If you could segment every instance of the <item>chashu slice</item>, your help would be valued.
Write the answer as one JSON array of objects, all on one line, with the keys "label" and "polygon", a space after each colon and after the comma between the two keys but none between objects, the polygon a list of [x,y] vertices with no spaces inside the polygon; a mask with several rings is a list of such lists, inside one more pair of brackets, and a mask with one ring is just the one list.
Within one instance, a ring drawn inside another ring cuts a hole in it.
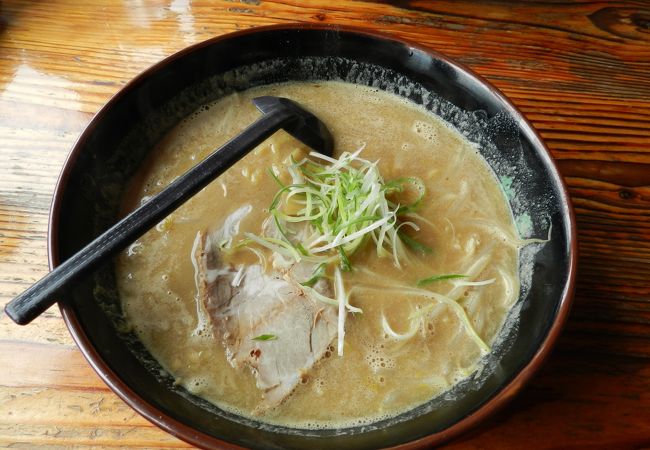
[{"label": "chashu slice", "polygon": [[[264,391],[264,400],[258,408],[259,412],[279,404],[291,393],[304,376],[324,355],[337,333],[337,309],[312,298],[302,290],[298,281],[292,279],[292,274],[305,271],[292,270],[282,273],[278,271],[265,273],[261,265],[251,265],[237,268],[224,264],[219,245],[237,233],[239,221],[249,212],[239,209],[225,221],[227,226],[213,233],[199,232],[195,243],[193,257],[197,271],[197,282],[200,301],[210,320],[215,337],[223,342],[229,363],[236,368],[248,367],[256,377],[257,387]],[[324,295],[331,295],[327,283],[320,283],[316,288]],[[275,336],[272,340],[260,341],[253,338],[267,334]]]}]

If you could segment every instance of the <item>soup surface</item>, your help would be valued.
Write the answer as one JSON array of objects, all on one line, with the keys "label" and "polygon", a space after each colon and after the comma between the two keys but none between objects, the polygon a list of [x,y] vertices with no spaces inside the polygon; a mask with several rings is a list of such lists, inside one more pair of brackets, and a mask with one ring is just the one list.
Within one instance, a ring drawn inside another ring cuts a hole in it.
[{"label": "soup surface", "polygon": [[[178,125],[161,141],[131,186],[124,203],[125,212],[143,202],[260,116],[250,99],[264,94],[291,98],[319,116],[335,137],[335,156],[364,147],[359,157],[376,162],[385,181],[402,177],[419,177],[427,189],[416,213],[407,218],[419,226],[419,231],[410,230],[408,234],[433,251],[410,250],[398,269],[392,256],[379,257],[372,244],[351,255],[352,270],[341,274],[352,305],[364,313],[347,313],[343,356],[338,355],[336,337],[322,357],[302,375],[296,388],[277,406],[262,408],[265,392],[257,387],[255,374],[247,367],[234,367],[200,300],[195,259],[197,233],[222,227],[226,218],[243,206],[250,205],[249,212],[241,221],[233,239],[236,243],[248,233],[261,234],[278,187],[268,168],[285,180],[291,156],[307,154],[303,146],[283,131],[275,134],[121,254],[116,267],[118,286],[125,316],[141,341],[158,361],[186,389],[229,411],[269,423],[301,428],[328,428],[352,426],[394,416],[445,392],[478,369],[486,347],[493,343],[518,295],[518,237],[510,210],[495,176],[470,143],[440,119],[394,95],[365,87],[338,82],[276,84],[233,94],[202,108]],[[260,263],[258,257],[273,258],[269,249],[252,245],[258,251],[232,251],[223,255],[224,263],[238,268]],[[283,345],[280,332],[258,346]],[[450,274],[464,276],[445,278],[418,286],[421,279]]]}]

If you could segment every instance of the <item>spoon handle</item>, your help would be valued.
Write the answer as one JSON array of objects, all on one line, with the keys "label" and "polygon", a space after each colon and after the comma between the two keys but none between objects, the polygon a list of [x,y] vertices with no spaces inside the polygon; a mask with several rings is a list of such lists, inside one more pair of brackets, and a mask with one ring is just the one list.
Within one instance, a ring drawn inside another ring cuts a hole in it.
[{"label": "spoon handle", "polygon": [[7,304],[5,308],[6,314],[16,323],[22,325],[27,324],[56,302],[59,297],[66,292],[82,277],[86,276],[111,257],[125,248],[212,181],[272,134],[295,118],[292,114],[280,111],[270,114],[265,114],[235,137],[209,155],[208,157],[178,178],[158,194],[129,214]]}]

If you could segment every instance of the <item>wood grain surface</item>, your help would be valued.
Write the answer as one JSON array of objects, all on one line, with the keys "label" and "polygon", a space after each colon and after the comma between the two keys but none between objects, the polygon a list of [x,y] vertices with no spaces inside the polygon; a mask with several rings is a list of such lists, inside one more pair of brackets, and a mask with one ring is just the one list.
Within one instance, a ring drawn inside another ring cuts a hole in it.
[{"label": "wood grain surface", "polygon": [[[46,236],[49,206],[58,173],[74,141],[95,112],[132,77],[164,57],[191,44],[238,29],[277,23],[304,22],[352,25],[412,40],[455,58],[495,84],[524,112],[548,144],[568,185],[577,213],[580,256],[575,304],[567,326],[551,358],[520,396],[485,424],[447,446],[452,449],[587,448],[650,448],[650,2],[642,1],[431,2],[427,1],[281,1],[263,0],[197,1],[0,1],[0,296],[2,305],[47,272]],[[118,399],[90,368],[72,342],[55,307],[27,327],[16,326],[3,314],[0,318],[0,446],[22,448],[104,448],[111,447],[184,448],[189,446],[151,425]]]}]

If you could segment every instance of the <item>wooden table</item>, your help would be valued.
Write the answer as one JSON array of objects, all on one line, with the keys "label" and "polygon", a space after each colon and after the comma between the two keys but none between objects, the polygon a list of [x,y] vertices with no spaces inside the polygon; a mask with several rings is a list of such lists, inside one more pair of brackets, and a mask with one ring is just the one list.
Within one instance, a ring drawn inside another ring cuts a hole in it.
[{"label": "wooden table", "polygon": [[[508,2],[454,2],[394,1],[381,4],[365,1],[234,0],[209,2],[171,1],[0,1],[0,294],[3,304],[47,272],[46,235],[48,212],[55,181],[69,149],[94,113],[131,78],[162,58],[196,42],[234,30],[275,23],[306,22],[349,24],[412,40],[453,57],[493,82],[524,112],[544,138],[558,162],[574,202],[578,220],[580,259],[575,304],[566,329],[547,365],[508,407],[477,430],[450,444],[448,448],[625,448],[650,446],[650,2],[539,2],[509,6]],[[52,308],[28,327],[15,326],[3,313],[0,317],[0,446],[35,447],[115,447],[184,448],[188,445],[157,429],[126,406],[100,380],[74,346],[56,308]]]}]

